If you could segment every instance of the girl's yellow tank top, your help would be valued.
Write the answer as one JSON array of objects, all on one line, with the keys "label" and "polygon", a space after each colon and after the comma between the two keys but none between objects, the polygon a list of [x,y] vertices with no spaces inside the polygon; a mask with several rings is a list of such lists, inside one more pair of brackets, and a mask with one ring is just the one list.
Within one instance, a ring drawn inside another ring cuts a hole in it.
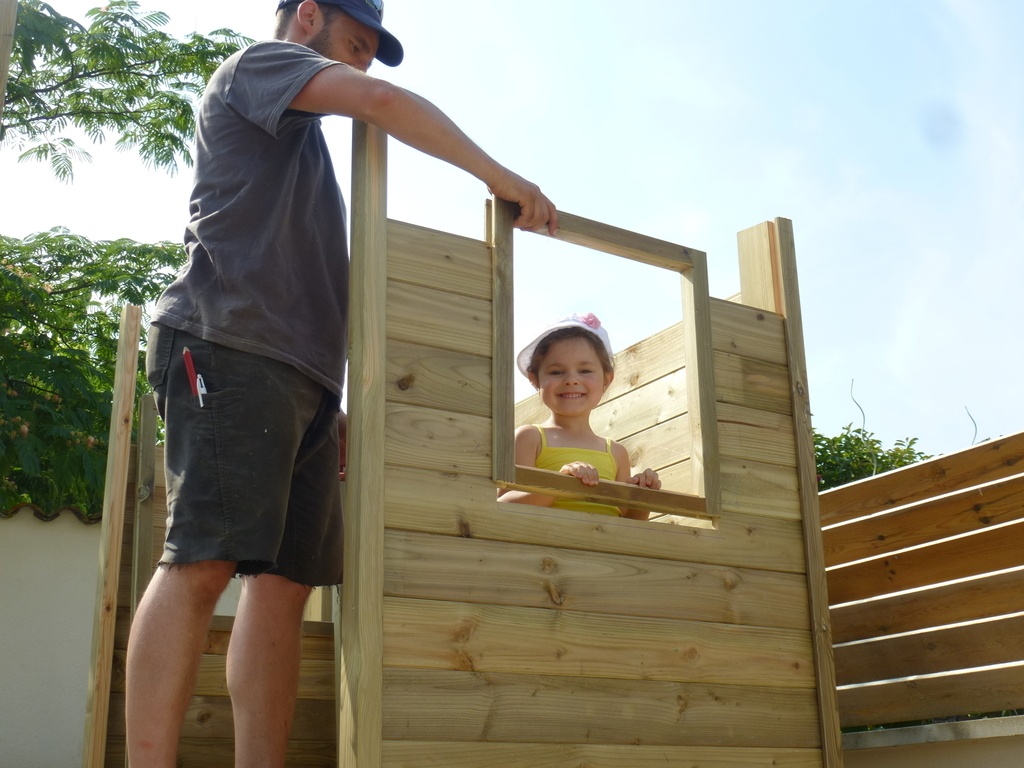
[{"label": "girl's yellow tank top", "polygon": [[[546,432],[542,427],[536,426],[540,433],[541,448],[535,463],[538,468],[558,472],[565,465],[574,461],[583,461],[595,467],[601,480],[615,480],[617,473],[617,464],[612,454],[610,438],[606,438],[606,446],[604,451],[571,447],[552,447],[547,445]],[[559,498],[551,505],[557,508],[619,516],[620,512],[619,508],[609,505]]]}]

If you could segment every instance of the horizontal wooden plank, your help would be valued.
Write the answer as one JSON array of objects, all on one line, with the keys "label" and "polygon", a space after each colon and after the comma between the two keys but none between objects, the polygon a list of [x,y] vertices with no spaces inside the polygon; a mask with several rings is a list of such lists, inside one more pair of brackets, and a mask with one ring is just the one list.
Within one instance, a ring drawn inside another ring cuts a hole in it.
[{"label": "horizontal wooden plank", "polygon": [[390,281],[387,286],[387,336],[389,340],[402,341],[490,358],[492,340],[491,323],[491,302],[420,286]]},{"label": "horizontal wooden plank", "polygon": [[489,478],[387,466],[385,488],[385,525],[394,528],[455,536],[586,549],[625,555],[634,555],[796,573],[803,573],[803,540],[800,522],[733,512],[720,518],[718,530],[655,525],[622,518],[601,519],[565,510],[497,503],[495,486]]},{"label": "horizontal wooden plank", "polygon": [[386,360],[386,398],[390,402],[421,406],[486,417],[491,417],[491,358],[444,350],[392,340],[387,343]]},{"label": "horizontal wooden plank", "polygon": [[386,669],[384,675],[383,710],[383,738],[388,739],[576,743],[641,744],[810,748],[820,746],[814,690],[600,679],[423,670]]},{"label": "horizontal wooden plank", "polygon": [[559,228],[553,237],[558,240],[623,257],[642,263],[683,273],[692,267],[694,255],[705,256],[703,252],[585,218],[563,211],[559,211]]},{"label": "horizontal wooden plank", "polygon": [[994,528],[990,528],[956,539],[943,541],[930,546],[885,555],[856,563],[827,570],[829,598],[833,605],[945,582],[1024,565],[1024,521]]},{"label": "horizontal wooden plank", "polygon": [[793,420],[791,416],[724,403],[718,403],[717,408],[719,435],[719,448],[722,456],[790,467],[796,467],[796,452]]},{"label": "horizontal wooden plank", "polygon": [[492,476],[491,445],[491,419],[482,417],[434,409],[393,403],[385,405],[385,459],[391,464],[470,474],[487,477]]},{"label": "horizontal wooden plank", "polygon": [[938,676],[920,676],[906,680],[858,686],[839,687],[838,698],[841,727],[847,727],[886,724],[1024,708],[1024,663],[1020,664]]},{"label": "horizontal wooden plank", "polygon": [[621,441],[654,425],[671,419],[687,412],[688,407],[685,369],[667,375],[612,400],[601,403],[591,414],[591,426],[597,434]]},{"label": "horizontal wooden plank", "polygon": [[787,415],[792,415],[792,397],[788,370],[785,366],[722,352],[715,352],[713,357],[716,397],[718,402]]},{"label": "horizontal wooden plank", "polygon": [[[334,702],[336,696],[335,686],[336,682],[333,659],[329,661],[304,659],[300,661],[298,696],[302,700],[315,699]],[[199,696],[218,696],[227,694],[226,679],[226,665],[227,657],[217,654],[208,654],[203,656],[200,663],[195,692]]]},{"label": "horizontal wooden plank", "polygon": [[[691,450],[691,424],[688,415],[684,414],[664,421],[621,440],[629,455],[631,468],[636,469],[650,467],[659,471],[664,467],[679,463],[689,457]],[[687,492],[679,488],[664,486],[667,491]]]},{"label": "horizontal wooden plank", "polygon": [[[303,658],[300,663],[299,698],[304,699],[334,700],[336,696],[334,662],[332,658],[328,660]],[[219,653],[203,654],[200,662],[195,692],[196,696],[227,696],[226,667],[226,656]],[[111,690],[123,693],[125,689],[125,651],[116,650],[113,654],[112,677]]]},{"label": "horizontal wooden plank", "polygon": [[[322,621],[304,621],[302,637],[302,657],[306,659],[326,661],[334,661],[334,622]],[[226,655],[234,620],[233,616],[214,615],[212,619],[207,634],[203,652],[209,654],[217,654]]]},{"label": "horizontal wooden plank", "polygon": [[983,622],[835,646],[835,655],[837,684],[860,683],[1024,661],[1024,616],[1016,615]]},{"label": "horizontal wooden plank", "polygon": [[1024,518],[1024,473],[1018,475],[920,501],[863,519],[824,529],[822,533],[826,566],[833,566],[984,529],[990,526]]},{"label": "horizontal wooden plank", "polygon": [[820,494],[821,519],[822,525],[831,525],[941,494],[1014,475],[1020,472],[1024,458],[1024,431],[1013,435],[986,442],[970,448],[829,490]]},{"label": "horizontal wooden plank", "polygon": [[787,520],[800,520],[801,514],[797,472],[794,467],[722,456],[720,460],[720,486],[722,499],[723,519],[738,514],[772,517]]},{"label": "horizontal wooden plank", "polygon": [[387,227],[388,251],[388,278],[416,284],[489,301],[492,293],[491,255],[485,242],[390,219]]},{"label": "horizontal wooden plank", "polygon": [[[226,696],[197,696],[190,699],[182,727],[182,740],[195,740],[214,742],[218,739],[232,739],[234,733],[231,699]],[[334,736],[337,727],[334,700],[316,699],[298,699],[296,705],[290,736],[290,743],[318,741],[336,743]],[[125,733],[125,700],[123,692],[113,692],[111,696],[110,724],[109,735],[123,740]]]},{"label": "horizontal wooden plank", "polygon": [[714,350],[781,365],[787,365],[784,319],[779,315],[757,308],[713,298],[710,301],[712,344]]},{"label": "horizontal wooden plank", "polygon": [[[193,738],[181,738],[179,742],[179,749],[175,764],[175,768],[222,768],[233,765],[234,757],[234,739]],[[337,768],[337,747],[336,740],[321,740],[297,741],[293,739],[289,741],[286,754],[286,768]],[[104,765],[108,768],[123,768],[127,765],[125,745],[123,738],[118,742],[112,739],[108,741]]]},{"label": "horizontal wooden plank", "polygon": [[[808,622],[806,584],[803,577],[796,575],[532,545],[522,545],[400,531],[386,530],[384,549],[384,590],[390,596],[555,609],[618,615],[717,622],[805,630]],[[648,525],[660,533],[666,526]]]},{"label": "horizontal wooden plank", "polygon": [[607,401],[653,381],[685,368],[685,329],[681,321],[616,353],[614,360],[615,368],[615,378],[604,396]]},{"label": "horizontal wooden plank", "polygon": [[384,602],[384,666],[475,671],[479,673],[506,672],[583,677],[599,677],[808,688],[815,685],[810,633],[803,630],[744,627],[726,624],[615,616],[536,608],[484,605],[447,601],[386,598]]},{"label": "horizontal wooden plank", "polygon": [[[657,464],[656,468],[663,485],[663,489],[679,493],[693,493],[694,478],[689,456],[685,459],[668,465]],[[637,436],[642,438],[645,432]],[[641,467],[646,466],[641,460]]]},{"label": "horizontal wooden plank", "polygon": [[970,580],[869,601],[834,607],[830,611],[834,643],[839,643],[994,617],[1024,611],[1024,567],[1009,572],[997,573]]},{"label": "horizontal wooden plank", "polygon": [[602,480],[593,486],[585,486],[575,477],[533,467],[517,466],[515,483],[498,483],[499,487],[512,488],[573,499],[670,514],[686,514],[701,518],[708,517],[705,499],[697,496],[639,487],[633,484]]},{"label": "horizontal wooden plank", "polygon": [[382,768],[738,768],[822,768],[821,750],[809,749],[718,747],[673,747],[661,745],[550,744],[487,742],[391,741],[384,740]]}]

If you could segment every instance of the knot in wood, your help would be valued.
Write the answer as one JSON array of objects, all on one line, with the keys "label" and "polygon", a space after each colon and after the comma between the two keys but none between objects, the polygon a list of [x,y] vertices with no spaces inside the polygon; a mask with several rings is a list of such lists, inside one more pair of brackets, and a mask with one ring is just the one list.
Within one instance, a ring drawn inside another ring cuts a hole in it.
[{"label": "knot in wood", "polygon": [[556,586],[551,581],[545,583],[545,588],[549,598],[552,603],[560,606],[564,604],[564,597]]},{"label": "knot in wood", "polygon": [[406,391],[413,387],[415,383],[415,375],[410,373],[398,379],[396,383],[397,388],[402,391]]},{"label": "knot in wood", "polygon": [[475,631],[476,627],[476,622],[472,619],[466,619],[453,629],[451,633],[451,639],[454,643],[461,644],[468,641]]}]

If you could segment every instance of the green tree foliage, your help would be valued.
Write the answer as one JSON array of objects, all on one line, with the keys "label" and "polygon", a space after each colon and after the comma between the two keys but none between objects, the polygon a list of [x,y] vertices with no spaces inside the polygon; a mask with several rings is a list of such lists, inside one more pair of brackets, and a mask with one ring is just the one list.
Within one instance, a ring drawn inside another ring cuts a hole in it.
[{"label": "green tree foliage", "polygon": [[135,148],[148,166],[175,171],[179,162],[191,165],[190,143],[194,136],[193,103],[217,65],[247,40],[227,29],[204,35],[193,33],[181,41],[159,29],[169,21],[165,12],[140,14],[135,0],[113,0],[103,7],[88,11],[88,26],[58,13],[49,4],[35,0],[21,0],[14,39],[6,102],[0,126],[0,145],[12,144],[22,152],[21,158],[48,161],[55,176],[62,181],[72,181],[74,160],[90,157],[75,138],[82,134],[95,143],[102,143],[113,132],[117,148]]},{"label": "green tree foliage", "polygon": [[874,435],[862,428],[854,429],[848,424],[839,436],[827,437],[815,431],[814,438],[819,490],[824,490],[865,478],[884,472],[931,458],[931,456],[920,452],[916,449],[917,438],[909,438],[896,441],[893,447],[886,449]]},{"label": "green tree foliage", "polygon": [[98,516],[101,503],[119,320],[118,306],[125,303],[144,305],[158,295],[185,254],[180,245],[169,243],[149,245],[127,240],[93,242],[59,228],[20,240],[0,236],[0,478],[0,513],[30,502],[48,513],[63,507],[76,508],[85,518]]},{"label": "green tree foliage", "polygon": [[[90,241],[60,228],[22,239],[0,236],[0,515],[29,503],[49,514],[67,506],[94,520],[100,514],[120,307],[126,303],[145,305],[155,299],[185,256],[180,244],[143,244],[128,240]],[[102,142],[112,133],[120,148],[135,149],[148,165],[174,172],[179,162],[192,164],[188,149],[194,134],[194,105],[205,83],[218,64],[247,40],[226,29],[178,40],[158,29],[168,21],[165,13],[139,14],[137,1],[115,0],[88,13],[88,26],[68,18],[39,0],[21,0],[0,134],[0,145],[16,145],[23,157],[47,160],[56,179],[70,181],[74,159],[88,156],[76,141]]]}]

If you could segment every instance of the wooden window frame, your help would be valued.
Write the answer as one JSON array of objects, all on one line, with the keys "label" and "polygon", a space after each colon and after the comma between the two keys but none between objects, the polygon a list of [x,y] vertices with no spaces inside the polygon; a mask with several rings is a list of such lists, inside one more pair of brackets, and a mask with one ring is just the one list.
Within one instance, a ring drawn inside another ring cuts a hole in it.
[{"label": "wooden window frame", "polygon": [[581,490],[577,480],[551,471],[515,465],[514,443],[515,421],[513,385],[515,356],[512,341],[514,303],[513,284],[513,225],[518,212],[515,204],[495,198],[488,202],[487,238],[492,257],[493,293],[493,386],[492,391],[493,437],[493,477],[498,488],[531,491],[592,502],[649,510],[674,522],[682,519],[717,522],[721,504],[718,480],[717,426],[711,354],[710,319],[706,258],[703,252],[559,211],[559,229],[552,238],[681,274],[688,385],[687,393],[692,436],[691,455],[693,493],[646,489],[624,483],[605,480]]}]

